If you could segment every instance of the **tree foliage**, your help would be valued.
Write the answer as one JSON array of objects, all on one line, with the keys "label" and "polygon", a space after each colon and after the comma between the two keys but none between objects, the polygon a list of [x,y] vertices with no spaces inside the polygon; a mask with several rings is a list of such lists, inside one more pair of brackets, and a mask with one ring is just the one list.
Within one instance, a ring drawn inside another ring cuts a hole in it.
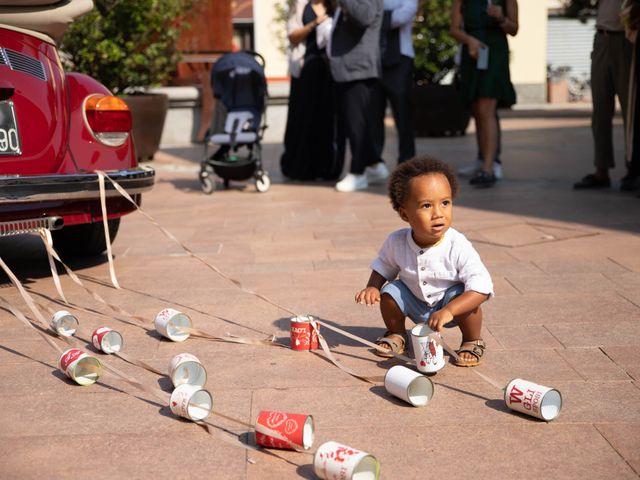
[{"label": "tree foliage", "polygon": [[85,73],[99,80],[114,93],[129,93],[160,85],[171,77],[175,70],[179,55],[176,45],[180,33],[186,25],[184,19],[198,0],[94,0],[95,7],[90,13],[73,23],[65,35],[62,42],[63,58],[69,70]]}]

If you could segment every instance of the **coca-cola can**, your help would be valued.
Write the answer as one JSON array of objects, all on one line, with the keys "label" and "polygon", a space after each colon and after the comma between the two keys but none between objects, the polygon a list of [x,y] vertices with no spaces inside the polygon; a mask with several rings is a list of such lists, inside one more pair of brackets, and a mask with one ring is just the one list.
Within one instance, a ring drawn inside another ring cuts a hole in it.
[{"label": "coca-cola can", "polygon": [[562,397],[560,392],[553,388],[540,385],[517,377],[509,382],[504,392],[504,400],[507,407],[513,410],[547,421],[552,421],[559,415],[562,405]]},{"label": "coca-cola can", "polygon": [[203,387],[207,379],[207,374],[204,367],[196,356],[189,353],[182,353],[173,357],[169,364],[168,371],[174,387],[185,384]]},{"label": "coca-cola can", "polygon": [[297,316],[290,319],[290,342],[292,350],[301,351],[305,351],[317,349],[319,344],[318,337],[319,325],[310,314],[305,316]]},{"label": "coca-cola can", "polygon": [[212,409],[213,400],[211,394],[206,390],[194,385],[183,384],[175,388],[170,399],[170,409],[176,415],[195,421],[199,421],[208,417]]},{"label": "coca-cola can", "polygon": [[65,351],[60,358],[59,363],[60,369],[69,377],[79,384],[84,386],[93,384],[99,379],[101,372],[101,365],[98,359],[77,348],[72,348]]},{"label": "coca-cola can", "polygon": [[51,326],[54,331],[58,334],[62,336],[70,337],[74,335],[76,331],[79,324],[78,319],[73,315],[69,312],[65,310],[60,310],[55,313],[52,318],[51,322]]},{"label": "coca-cola can", "polygon": [[180,342],[184,341],[189,337],[192,326],[191,320],[187,315],[172,308],[165,308],[157,314],[154,320],[154,324],[156,329],[160,334],[169,339],[176,342]]},{"label": "coca-cola can", "polygon": [[115,353],[121,351],[123,344],[123,338],[120,333],[108,327],[103,326],[96,329],[92,334],[92,343],[95,348],[107,354]]},{"label": "coca-cola can", "polygon": [[314,456],[314,460],[313,465],[315,474],[321,479],[330,480],[346,480],[365,479],[377,480],[379,476],[379,461],[374,456],[345,445],[332,441],[321,444]]},{"label": "coca-cola can", "polygon": [[314,426],[313,417],[309,415],[293,413],[287,413],[276,411],[261,411],[258,416],[256,424],[256,443],[265,447],[297,450],[295,449],[308,450],[312,446],[314,438]]}]

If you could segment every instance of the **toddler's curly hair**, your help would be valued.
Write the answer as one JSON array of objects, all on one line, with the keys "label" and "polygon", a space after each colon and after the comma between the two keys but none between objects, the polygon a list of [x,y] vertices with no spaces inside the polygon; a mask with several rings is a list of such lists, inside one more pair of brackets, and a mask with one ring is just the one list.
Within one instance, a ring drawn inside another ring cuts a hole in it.
[{"label": "toddler's curly hair", "polygon": [[418,176],[438,173],[444,175],[447,179],[450,185],[452,193],[452,198],[456,196],[458,189],[458,183],[457,178],[452,168],[447,164],[427,155],[421,155],[398,165],[391,175],[388,186],[388,193],[394,210],[398,211],[400,207],[404,204],[409,193],[409,183],[411,179]]}]

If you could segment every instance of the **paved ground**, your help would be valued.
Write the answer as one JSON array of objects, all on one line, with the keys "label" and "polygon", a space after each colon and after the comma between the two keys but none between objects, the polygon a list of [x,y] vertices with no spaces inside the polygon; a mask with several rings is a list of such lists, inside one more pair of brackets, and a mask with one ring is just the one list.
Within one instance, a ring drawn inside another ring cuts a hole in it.
[{"label": "paved ground", "polygon": [[[390,397],[381,385],[368,385],[335,368],[321,354],[191,339],[182,344],[161,340],[156,333],[123,323],[64,275],[63,287],[80,322],[80,336],[86,340],[95,327],[106,324],[123,332],[127,353],[163,370],[172,356],[185,351],[198,355],[207,368],[216,412],[252,423],[261,409],[313,414],[316,424],[315,447],[331,439],[375,454],[381,461],[381,478],[554,478],[558,479],[637,478],[640,468],[640,198],[614,190],[574,193],[570,184],[591,169],[591,143],[587,117],[570,118],[508,118],[503,121],[506,178],[493,190],[477,191],[464,184],[455,208],[454,225],[473,241],[493,275],[497,296],[487,304],[484,334],[489,349],[480,371],[504,385],[515,376],[560,389],[565,403],[558,419],[548,424],[506,410],[499,391],[468,370],[448,365],[434,377],[435,395],[425,408],[414,408]],[[200,192],[196,174],[199,148],[172,149],[156,156],[157,186],[144,199],[143,208],[195,252],[246,286],[297,312],[314,314],[355,334],[372,340],[384,331],[377,310],[356,305],[351,298],[369,276],[368,264],[388,233],[403,224],[390,207],[382,187],[352,194],[337,194],[329,184],[286,184],[276,172],[281,145],[265,145],[265,158],[275,183],[267,194],[256,194],[253,185],[236,184],[209,197]],[[248,440],[247,428],[214,415],[211,435],[192,423],[176,419],[156,398],[106,374],[98,384],[84,388],[70,382],[56,367],[57,353],[3,308],[0,312],[0,401],[0,477],[4,479],[80,478],[229,479],[313,478],[310,455],[284,451],[248,452],[221,440],[220,434]],[[157,312],[169,305],[190,315],[196,326],[219,335],[232,334],[260,338],[272,333],[287,342],[289,313],[249,295],[183,253],[140,214],[127,216],[114,246],[121,291],[109,287],[106,258],[71,264],[87,286],[109,301],[151,322]],[[34,237],[0,239],[0,253],[38,301],[49,309],[61,309],[40,240]],[[328,331],[326,337],[341,362],[362,375],[381,376],[395,361],[382,362],[358,343]],[[475,156],[472,132],[463,138],[420,139],[418,149],[460,166]],[[170,391],[167,379],[109,357],[108,362],[148,385]],[[28,313],[16,289],[1,275],[0,295]],[[445,332],[446,341],[456,346],[460,337],[456,328]],[[393,159],[394,139],[390,139],[386,158]],[[619,124],[615,130],[618,145],[622,144]]]}]

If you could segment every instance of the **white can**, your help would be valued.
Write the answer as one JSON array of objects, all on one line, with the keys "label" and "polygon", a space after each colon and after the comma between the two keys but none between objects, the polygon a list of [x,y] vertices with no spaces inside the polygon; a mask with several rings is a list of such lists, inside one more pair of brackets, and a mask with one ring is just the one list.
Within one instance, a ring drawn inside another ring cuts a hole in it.
[{"label": "white can", "polygon": [[80,385],[84,386],[93,384],[99,379],[101,372],[101,365],[98,359],[86,353],[79,349],[72,348],[65,351],[60,358],[59,362],[60,368],[68,376]]},{"label": "white can", "polygon": [[170,399],[170,409],[176,415],[195,421],[199,421],[208,417],[211,411],[213,402],[211,394],[206,390],[194,385],[183,384],[177,387],[173,392]]},{"label": "white can", "polygon": [[177,387],[184,384],[193,385],[201,387],[205,385],[207,378],[206,370],[197,357],[189,353],[182,353],[173,357],[169,364],[168,371],[174,387]]},{"label": "white can", "polygon": [[69,312],[65,310],[61,310],[56,312],[53,316],[51,322],[51,326],[55,332],[62,336],[71,337],[76,333],[79,323],[76,317]]},{"label": "white can", "polygon": [[445,364],[443,348],[439,333],[435,332],[425,324],[416,325],[411,331],[412,345],[417,368],[420,372],[430,373],[434,373],[443,368]]},{"label": "white can", "polygon": [[385,376],[384,382],[385,388],[389,393],[407,402],[416,407],[424,406],[429,402],[433,395],[434,391],[434,385],[430,379],[410,369],[400,365],[396,365],[388,370]]},{"label": "white can", "polygon": [[96,349],[108,354],[119,352],[123,346],[123,338],[120,333],[107,327],[98,327],[92,334],[92,343]]},{"label": "white can", "polygon": [[562,405],[562,398],[560,392],[553,388],[544,386],[522,379],[517,378],[510,381],[504,392],[504,398],[506,406],[511,409],[546,421],[550,421],[554,419],[559,415]]},{"label": "white can", "polygon": [[181,342],[185,340],[189,337],[192,326],[191,320],[187,315],[172,308],[165,308],[156,315],[154,322],[156,330],[165,337],[176,342]]},{"label": "white can", "polygon": [[379,475],[379,462],[375,457],[365,452],[360,451],[336,442],[331,441],[320,445],[314,456],[314,460],[313,464],[315,473],[319,478],[327,480],[377,480]]}]

